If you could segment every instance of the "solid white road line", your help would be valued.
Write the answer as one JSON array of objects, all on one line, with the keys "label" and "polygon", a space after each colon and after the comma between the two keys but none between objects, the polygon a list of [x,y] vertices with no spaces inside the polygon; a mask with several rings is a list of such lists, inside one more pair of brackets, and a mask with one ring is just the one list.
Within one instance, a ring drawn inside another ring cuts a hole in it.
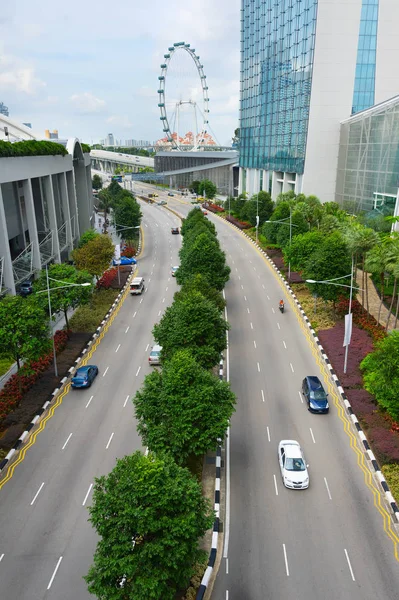
[{"label": "solid white road line", "polygon": [[104,378],[109,368],[109,365],[104,372],[103,375]]},{"label": "solid white road line", "polygon": [[267,428],[267,434],[269,443],[271,441],[270,437],[270,433],[268,425]]},{"label": "solid white road line", "polygon": [[141,369],[141,366],[139,366],[137,372],[136,373],[136,377],[137,377]]},{"label": "solid white road line", "polygon": [[0,562],[1,562],[4,556],[4,552],[0,557]]},{"label": "solid white road line", "polygon": [[229,572],[228,563],[228,558],[226,558],[226,574],[230,573]]},{"label": "solid white road line", "polygon": [[253,330],[253,325],[251,321],[250,325],[252,330]]},{"label": "solid white road line", "polygon": [[55,577],[61,562],[63,558],[61,555],[58,561],[52,576],[49,583],[47,587],[47,591],[48,590],[50,589]]},{"label": "solid white road line", "polygon": [[72,433],[70,433],[70,434],[62,447],[62,450],[64,450],[70,439],[72,435]]},{"label": "solid white road line", "polygon": [[287,555],[285,544],[283,544],[284,560],[285,558],[286,573],[288,577],[289,575],[289,571]]},{"label": "solid white road line", "polygon": [[326,486],[327,492],[330,500],[332,500],[332,499],[330,491],[326,477],[324,477],[324,481]]},{"label": "solid white road line", "polygon": [[229,598],[229,592],[230,591],[226,590],[226,600],[230,599]]},{"label": "solid white road line", "polygon": [[[225,514],[225,525],[224,548],[223,557],[226,558],[228,557],[230,527],[230,425],[227,430],[226,451],[226,460],[225,464],[226,480],[226,491]],[[228,332],[226,332],[226,339],[227,343],[226,354],[226,379],[228,383],[230,381],[229,352],[229,339]],[[228,322],[227,308],[225,306],[225,318]],[[224,298],[225,297],[224,290],[223,291]]]},{"label": "solid white road line", "polygon": [[310,428],[311,438],[312,436],[313,443],[316,443],[313,433],[312,428]]},{"label": "solid white road line", "polygon": [[121,344],[119,344],[116,349],[115,352],[115,353],[118,352],[119,349]]},{"label": "solid white road line", "polygon": [[348,564],[351,575],[353,581],[356,581],[354,575],[350,560],[348,554],[347,550],[345,548],[344,550]]},{"label": "solid white road line", "polygon": [[259,373],[260,371],[260,366],[259,362],[257,362],[257,367]]},{"label": "solid white road line", "polygon": [[261,389],[262,401],[265,402],[264,391],[262,390]]},{"label": "solid white road line", "polygon": [[287,349],[287,347],[285,342],[283,339],[283,344],[285,349]]},{"label": "solid white road line", "polygon": [[255,339],[253,342],[254,344],[254,348],[256,349],[257,348]]},{"label": "solid white road line", "polygon": [[91,483],[86,494],[84,499],[82,503],[82,506],[85,506],[87,500],[93,486],[93,483]]},{"label": "solid white road line", "polygon": [[290,363],[290,368],[291,366],[292,373],[294,373],[294,369],[292,363]]},{"label": "solid white road line", "polygon": [[32,506],[34,503],[40,492],[45,484],[44,481],[39,488],[33,499],[30,504]]},{"label": "solid white road line", "polygon": [[149,347],[149,344],[147,344],[145,351],[146,353]]},{"label": "solid white road line", "polygon": [[126,405],[129,399],[129,395],[128,395],[125,400],[124,405],[123,403],[123,407],[126,407]]},{"label": "solid white road line", "polygon": [[110,437],[108,442],[106,446],[106,449],[108,449],[113,438],[114,434],[114,432],[113,432]]},{"label": "solid white road line", "polygon": [[128,326],[125,331],[125,333],[127,333],[130,327],[131,326]]},{"label": "solid white road line", "polygon": [[132,318],[135,318],[136,314],[137,316],[137,311],[135,311]]},{"label": "solid white road line", "polygon": [[302,395],[300,391],[298,391],[299,396],[301,401],[302,404],[303,402],[303,400]]},{"label": "solid white road line", "polygon": [[86,408],[89,406],[94,396],[92,395],[86,405]]},{"label": "solid white road line", "polygon": [[275,474],[273,476],[274,480],[275,490],[276,496],[278,496],[278,492],[277,481]]}]

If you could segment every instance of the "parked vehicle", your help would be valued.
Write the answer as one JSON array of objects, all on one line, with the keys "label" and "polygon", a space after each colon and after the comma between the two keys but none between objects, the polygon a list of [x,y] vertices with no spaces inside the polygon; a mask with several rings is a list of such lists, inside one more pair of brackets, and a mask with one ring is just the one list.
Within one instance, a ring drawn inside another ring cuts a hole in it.
[{"label": "parked vehicle", "polygon": [[148,359],[149,361],[150,366],[160,365],[161,363],[160,358],[162,347],[158,345],[154,345],[152,348]]},{"label": "parked vehicle", "polygon": [[308,376],[303,379],[302,386],[302,391],[308,406],[308,411],[316,413],[329,413],[329,406],[327,398],[328,394],[326,393],[322,384],[317,376]]},{"label": "parked vehicle", "polygon": [[32,281],[28,280],[30,281],[26,281],[20,284],[19,291],[19,295],[25,297],[29,295],[33,292],[33,285]]},{"label": "parked vehicle", "polygon": [[89,388],[97,375],[99,371],[97,366],[93,365],[87,365],[78,368],[73,377],[71,383],[72,388]]},{"label": "parked vehicle", "polygon": [[309,476],[305,459],[299,443],[294,440],[283,440],[279,442],[278,451],[278,458],[283,482],[285,487],[292,489],[305,489],[309,487]]},{"label": "parked vehicle", "polygon": [[137,264],[137,260],[135,258],[131,257],[121,256],[119,260],[113,259],[113,264],[114,266],[120,264],[121,266],[132,265]]},{"label": "parked vehicle", "polygon": [[132,281],[130,285],[130,294],[133,295],[138,295],[142,294],[145,290],[144,279],[143,277],[135,277]]}]

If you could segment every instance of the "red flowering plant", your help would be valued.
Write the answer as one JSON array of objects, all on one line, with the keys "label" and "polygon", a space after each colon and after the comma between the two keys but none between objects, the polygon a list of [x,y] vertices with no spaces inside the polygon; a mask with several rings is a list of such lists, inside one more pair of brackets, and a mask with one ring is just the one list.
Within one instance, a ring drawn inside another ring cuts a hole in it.
[{"label": "red flowering plant", "polygon": [[224,210],[222,207],[212,203],[204,203],[204,207],[212,212],[224,212]]},{"label": "red flowering plant", "polygon": [[238,228],[242,230],[244,229],[248,229],[252,228],[252,225],[250,223],[243,221],[240,220],[230,215],[226,215],[226,220],[237,226]]},{"label": "red flowering plant", "polygon": [[112,268],[104,272],[103,276],[100,278],[96,284],[96,288],[99,289],[109,289],[112,283],[116,277],[118,272],[116,268]]},{"label": "red flowering plant", "polygon": [[[374,343],[386,337],[385,329],[380,325],[378,325],[376,320],[373,316],[366,312],[364,310],[361,304],[356,299],[352,301],[352,314],[353,322],[360,328],[368,332],[371,336]],[[337,312],[343,316],[348,313],[349,307],[349,300],[346,298],[341,298],[337,306]]]},{"label": "red flowering plant", "polygon": [[128,258],[132,258],[136,256],[136,248],[133,246],[129,246],[126,246],[121,253],[121,255]]}]

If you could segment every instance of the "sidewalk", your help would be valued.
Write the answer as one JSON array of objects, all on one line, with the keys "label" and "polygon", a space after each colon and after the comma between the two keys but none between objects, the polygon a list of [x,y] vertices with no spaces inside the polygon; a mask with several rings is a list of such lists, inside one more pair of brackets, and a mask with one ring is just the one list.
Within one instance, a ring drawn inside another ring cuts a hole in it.
[{"label": "sidewalk", "polygon": [[[369,312],[377,321],[380,304],[380,298],[369,273],[366,273],[367,279]],[[380,324],[385,328],[388,319],[389,311],[382,303],[380,315]],[[362,284],[362,269],[357,269],[356,281],[358,286],[361,288]],[[389,323],[388,331],[394,330],[395,317],[392,313]],[[360,291],[357,295],[357,299],[362,306],[362,292]],[[366,304],[366,297],[365,302]]]}]

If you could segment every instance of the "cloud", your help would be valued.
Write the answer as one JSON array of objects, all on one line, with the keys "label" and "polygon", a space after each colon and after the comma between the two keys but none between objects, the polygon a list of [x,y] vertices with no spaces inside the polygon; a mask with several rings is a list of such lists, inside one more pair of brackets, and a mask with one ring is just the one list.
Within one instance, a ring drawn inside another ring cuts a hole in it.
[{"label": "cloud", "polygon": [[23,92],[30,95],[37,93],[40,89],[46,86],[45,82],[36,77],[34,68],[16,57],[10,55],[0,54],[0,90],[10,90],[19,92]]},{"label": "cloud", "polygon": [[106,106],[105,101],[100,99],[96,97],[92,94],[88,92],[85,92],[80,94],[75,94],[70,97],[70,101],[73,106],[75,110],[78,114],[97,114],[103,112]]},{"label": "cloud", "polygon": [[106,122],[115,126],[125,128],[131,128],[133,125],[127,116],[115,116],[117,115],[107,118]]}]

